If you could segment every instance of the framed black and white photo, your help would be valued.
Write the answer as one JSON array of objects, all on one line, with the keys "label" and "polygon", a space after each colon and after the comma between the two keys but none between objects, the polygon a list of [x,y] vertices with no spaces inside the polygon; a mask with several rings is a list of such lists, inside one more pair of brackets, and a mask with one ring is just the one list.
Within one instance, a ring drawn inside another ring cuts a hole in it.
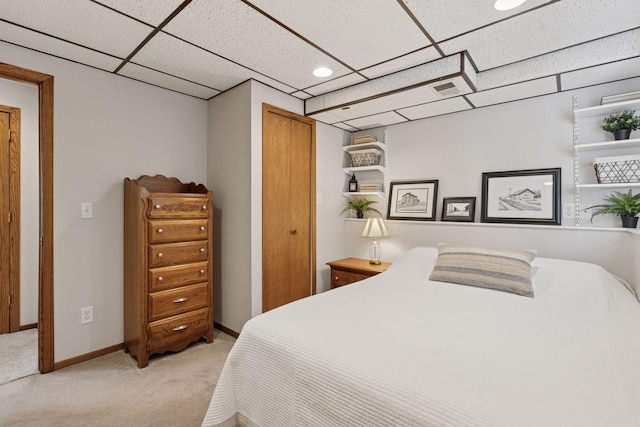
[{"label": "framed black and white photo", "polygon": [[476,197],[451,197],[449,198],[443,198],[443,202],[442,221],[474,222],[475,214]]},{"label": "framed black and white photo", "polygon": [[424,180],[420,181],[398,181],[390,183],[388,210],[388,219],[403,220],[422,220],[431,221],[435,220],[435,215],[437,198],[438,180]]},{"label": "framed black and white photo", "polygon": [[541,224],[560,225],[561,195],[561,168],[555,168],[543,169],[482,173],[482,195],[481,222],[508,223]]}]

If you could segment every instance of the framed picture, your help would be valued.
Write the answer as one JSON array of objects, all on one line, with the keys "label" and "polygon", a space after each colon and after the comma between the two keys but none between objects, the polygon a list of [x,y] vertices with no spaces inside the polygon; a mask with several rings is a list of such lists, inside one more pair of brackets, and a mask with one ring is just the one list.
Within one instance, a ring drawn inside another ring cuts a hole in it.
[{"label": "framed picture", "polygon": [[541,224],[560,225],[561,195],[560,188],[561,168],[482,173],[482,195],[481,222],[508,223]]},{"label": "framed picture", "polygon": [[451,198],[443,198],[443,202],[442,221],[474,222],[475,214],[476,197],[453,197]]},{"label": "framed picture", "polygon": [[435,220],[435,215],[437,198],[438,180],[424,180],[420,181],[398,181],[390,183],[388,210],[387,218],[399,220]]}]

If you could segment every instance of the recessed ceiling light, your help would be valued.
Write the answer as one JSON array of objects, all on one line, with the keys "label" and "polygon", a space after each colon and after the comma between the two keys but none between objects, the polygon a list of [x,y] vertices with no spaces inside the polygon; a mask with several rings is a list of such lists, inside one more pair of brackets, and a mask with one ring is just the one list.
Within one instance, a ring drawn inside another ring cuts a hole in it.
[{"label": "recessed ceiling light", "polygon": [[504,11],[512,9],[517,7],[524,3],[527,0],[496,0],[494,7],[498,10],[500,11]]},{"label": "recessed ceiling light", "polygon": [[332,75],[333,71],[331,69],[324,67],[318,67],[320,68],[316,68],[313,72],[314,75],[318,77],[327,77],[331,75]]}]

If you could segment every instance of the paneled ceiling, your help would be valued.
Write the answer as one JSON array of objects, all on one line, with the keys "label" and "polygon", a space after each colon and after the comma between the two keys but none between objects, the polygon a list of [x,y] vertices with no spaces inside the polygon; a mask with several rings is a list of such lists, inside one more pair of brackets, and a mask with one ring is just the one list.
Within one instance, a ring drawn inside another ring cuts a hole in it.
[{"label": "paneled ceiling", "polygon": [[[305,101],[306,115],[349,131],[355,131],[460,111],[640,76],[640,1],[634,0],[528,0],[513,10],[497,11],[492,0],[4,0],[0,4],[0,40],[202,99],[211,98],[251,78]],[[319,66],[334,70],[330,77],[316,77],[311,72]]]}]

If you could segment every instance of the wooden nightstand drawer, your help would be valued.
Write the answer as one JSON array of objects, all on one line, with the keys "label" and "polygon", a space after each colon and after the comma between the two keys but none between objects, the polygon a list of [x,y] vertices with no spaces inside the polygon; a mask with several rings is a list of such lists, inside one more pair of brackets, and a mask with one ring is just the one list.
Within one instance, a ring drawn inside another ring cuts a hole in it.
[{"label": "wooden nightstand drawer", "polygon": [[332,287],[337,287],[346,285],[371,277],[371,275],[366,275],[366,274],[350,272],[338,270],[333,270],[332,277]]},{"label": "wooden nightstand drawer", "polygon": [[347,258],[326,263],[331,267],[331,289],[353,283],[370,277],[385,271],[391,264],[384,262],[378,265],[372,264],[367,260],[356,258]]}]

